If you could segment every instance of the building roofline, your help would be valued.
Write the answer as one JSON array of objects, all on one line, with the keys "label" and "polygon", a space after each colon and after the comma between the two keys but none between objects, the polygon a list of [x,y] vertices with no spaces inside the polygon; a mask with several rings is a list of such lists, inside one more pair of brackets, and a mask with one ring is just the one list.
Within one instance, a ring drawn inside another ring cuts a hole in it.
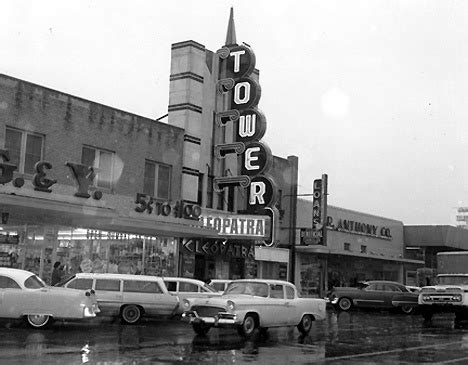
[{"label": "building roofline", "polygon": [[157,123],[169,126],[177,129],[184,130],[184,128],[179,127],[157,121],[162,118],[153,119],[146,117],[127,111],[104,104],[100,103],[81,97],[48,87],[15,77],[6,74],[0,73],[0,77],[9,79],[27,84],[33,87],[42,88],[40,89],[46,90],[50,92],[57,93],[65,96],[70,97],[83,102],[90,103],[116,111],[121,113],[140,118],[149,122]]}]

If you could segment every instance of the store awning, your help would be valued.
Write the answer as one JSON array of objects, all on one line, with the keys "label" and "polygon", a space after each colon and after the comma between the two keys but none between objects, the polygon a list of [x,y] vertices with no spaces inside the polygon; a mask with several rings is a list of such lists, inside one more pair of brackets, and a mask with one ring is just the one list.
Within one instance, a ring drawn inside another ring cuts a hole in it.
[{"label": "store awning", "polygon": [[97,200],[95,205],[86,205],[73,202],[71,198],[66,201],[60,201],[36,197],[7,194],[0,194],[0,211],[9,215],[7,225],[21,225],[25,223],[36,225],[55,225],[77,227],[138,234],[145,235],[160,235],[176,237],[190,237],[225,238],[213,229],[205,228],[197,221],[182,220],[178,222],[148,220],[141,216],[131,217],[121,217],[114,209],[106,207]]},{"label": "store awning", "polygon": [[390,257],[367,253],[356,253],[352,252],[342,251],[333,250],[325,246],[319,245],[310,245],[306,246],[296,246],[296,252],[307,253],[334,255],[351,256],[360,258],[380,260],[414,264],[424,265],[424,261],[420,260],[416,260],[399,257]]}]

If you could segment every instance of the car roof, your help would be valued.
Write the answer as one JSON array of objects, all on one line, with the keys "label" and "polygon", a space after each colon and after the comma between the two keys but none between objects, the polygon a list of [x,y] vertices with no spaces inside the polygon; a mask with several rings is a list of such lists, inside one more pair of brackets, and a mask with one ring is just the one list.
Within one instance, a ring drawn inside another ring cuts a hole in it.
[{"label": "car roof", "polygon": [[78,278],[91,278],[112,279],[116,279],[139,280],[145,280],[162,281],[162,278],[157,276],[143,275],[128,274],[108,273],[77,273],[74,275]]},{"label": "car roof", "polygon": [[363,283],[368,284],[374,284],[378,283],[385,284],[393,284],[401,286],[405,286],[404,284],[397,282],[393,281],[379,280],[370,280],[366,281],[363,281]]},{"label": "car roof", "polygon": [[283,280],[267,279],[251,278],[253,279],[239,279],[231,280],[231,282],[254,282],[271,284],[278,285],[284,285],[293,286],[295,285],[291,283]]},{"label": "car roof", "polygon": [[165,281],[167,280],[176,281],[182,281],[199,284],[205,285],[206,283],[200,280],[192,278],[178,277],[165,277],[167,276],[161,278]]},{"label": "car roof", "polygon": [[9,276],[14,277],[14,278],[23,282],[27,279],[32,275],[36,275],[34,273],[24,270],[21,269],[7,268],[0,267],[0,274]]}]

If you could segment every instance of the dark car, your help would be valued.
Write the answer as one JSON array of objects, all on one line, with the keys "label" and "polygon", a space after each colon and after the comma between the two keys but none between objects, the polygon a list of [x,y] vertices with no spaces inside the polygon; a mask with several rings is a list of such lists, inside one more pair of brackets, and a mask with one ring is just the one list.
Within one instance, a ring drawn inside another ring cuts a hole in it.
[{"label": "dark car", "polygon": [[366,281],[359,283],[357,287],[335,287],[329,293],[327,300],[331,304],[338,310],[347,311],[353,307],[360,308],[391,309],[397,309],[406,314],[410,314],[414,312],[418,304],[418,294],[410,291],[405,285],[396,282],[388,281]]}]

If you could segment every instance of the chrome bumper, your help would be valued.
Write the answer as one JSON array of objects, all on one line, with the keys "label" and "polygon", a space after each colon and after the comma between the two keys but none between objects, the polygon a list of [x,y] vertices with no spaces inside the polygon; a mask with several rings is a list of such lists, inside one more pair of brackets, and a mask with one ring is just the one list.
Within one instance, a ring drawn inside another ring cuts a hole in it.
[{"label": "chrome bumper", "polygon": [[189,323],[202,323],[217,327],[232,326],[240,323],[238,321],[238,316],[235,314],[223,312],[218,313],[218,315],[205,317],[203,316],[199,316],[196,311],[187,311],[182,313],[182,320],[183,320]]}]

